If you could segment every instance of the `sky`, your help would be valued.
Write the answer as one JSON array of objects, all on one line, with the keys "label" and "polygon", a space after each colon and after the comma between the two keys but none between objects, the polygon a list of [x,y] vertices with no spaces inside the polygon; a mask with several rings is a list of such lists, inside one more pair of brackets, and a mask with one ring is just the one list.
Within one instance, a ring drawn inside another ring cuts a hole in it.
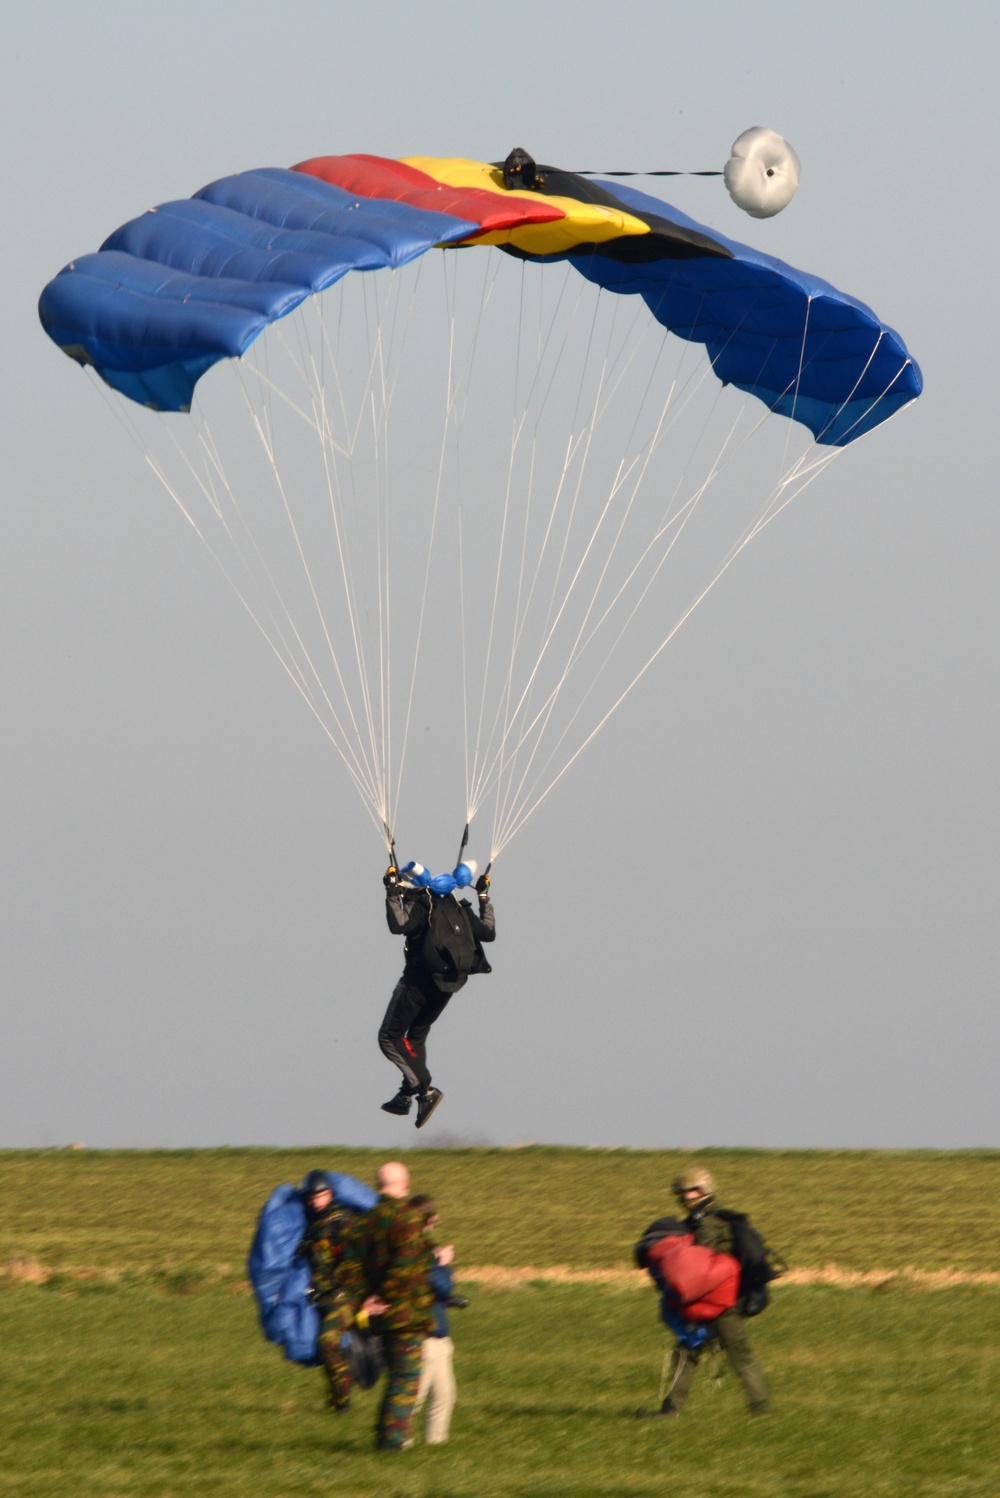
[{"label": "sky", "polygon": [[906,339],[926,378],[922,399],[848,452],[744,554],[496,866],[494,971],[456,997],[432,1035],[431,1066],[446,1100],[419,1143],[921,1148],[1000,1147],[996,1105],[998,618],[995,450],[996,200],[989,185],[1000,16],[986,3],[778,3],[463,4],[187,3],[8,4],[0,69],[4,156],[0,392],[5,530],[0,657],[4,703],[0,1147],[368,1144],[399,1151],[418,1137],[378,1108],[397,1083],[374,1038],[401,962],[381,910],[384,851],[335,755],[93,388],[41,332],[35,306],[44,282],[126,219],[227,173],[343,152],[499,159],[515,144],[565,167],[720,169],[737,134],[760,123],[788,137],[803,163],[801,191],[781,216],[758,222],[739,213],[716,178],[638,181],[707,225],[817,274],[870,305]]}]

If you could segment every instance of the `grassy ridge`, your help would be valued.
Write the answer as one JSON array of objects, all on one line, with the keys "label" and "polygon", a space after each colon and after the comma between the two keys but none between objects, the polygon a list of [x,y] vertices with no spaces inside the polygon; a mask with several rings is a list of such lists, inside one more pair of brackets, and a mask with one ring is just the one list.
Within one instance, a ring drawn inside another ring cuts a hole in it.
[{"label": "grassy ridge", "polygon": [[[1000,1152],[766,1151],[633,1152],[536,1147],[521,1149],[413,1149],[406,1154],[416,1188],[437,1196],[445,1230],[463,1263],[606,1268],[630,1262],[633,1241],[646,1223],[672,1207],[668,1183],[678,1170],[700,1162],[716,1172],[721,1200],[747,1211],[794,1268],[818,1268],[833,1260],[845,1268],[1000,1270]],[[142,1271],[185,1264],[216,1267],[225,1275],[240,1275],[258,1209],[276,1183],[297,1180],[315,1164],[371,1179],[385,1152],[324,1147],[306,1150],[0,1152],[0,1267],[16,1256],[32,1256],[49,1268],[110,1267]]]}]

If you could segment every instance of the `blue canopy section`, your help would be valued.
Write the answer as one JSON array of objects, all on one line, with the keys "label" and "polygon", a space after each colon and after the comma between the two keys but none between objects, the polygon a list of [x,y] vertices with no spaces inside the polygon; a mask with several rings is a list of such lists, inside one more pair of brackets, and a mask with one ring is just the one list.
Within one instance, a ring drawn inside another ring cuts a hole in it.
[{"label": "blue canopy section", "polygon": [[881,322],[871,309],[826,282],[704,227],[659,199],[610,181],[598,183],[629,208],[711,236],[731,252],[732,258],[699,257],[623,263],[599,252],[566,255],[584,276],[608,290],[641,295],[658,321],[679,337],[704,344],[718,378],[757,397],[777,413],[804,423],[821,444],[843,446],[872,429],[922,393],[922,377],[899,335]]},{"label": "blue canopy section", "polygon": [[188,410],[197,379],[219,359],[241,355],[268,324],[351,271],[401,266],[436,244],[451,243],[479,230],[479,224],[394,201],[361,198],[301,172],[264,168],[226,178],[204,188],[191,199],[160,205],[115,231],[97,252],[70,263],[43,291],[38,307],[42,324],[55,342],[80,363],[93,365],[108,384],[133,400],[163,411]]},{"label": "blue canopy section", "polygon": [[[296,1187],[284,1183],[274,1191],[261,1211],[246,1267],[257,1302],[262,1330],[267,1339],[282,1347],[288,1360],[309,1365],[316,1365],[320,1316],[308,1299],[310,1273],[307,1261],[296,1254],[308,1221],[302,1196]],[[335,1172],[324,1172],[337,1203],[358,1212],[368,1212],[379,1200],[376,1192],[353,1177]]]}]

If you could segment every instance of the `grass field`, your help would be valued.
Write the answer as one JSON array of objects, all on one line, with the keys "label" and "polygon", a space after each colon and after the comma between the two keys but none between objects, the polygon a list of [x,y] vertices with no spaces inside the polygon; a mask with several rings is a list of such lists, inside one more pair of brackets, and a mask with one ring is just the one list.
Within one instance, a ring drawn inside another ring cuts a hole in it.
[{"label": "grass field", "polygon": [[[754,1323],[754,1341],[772,1384],[775,1412],[767,1420],[749,1421],[731,1375],[717,1392],[703,1369],[682,1421],[636,1422],[634,1409],[655,1402],[664,1345],[653,1295],[624,1283],[559,1284],[534,1276],[505,1291],[470,1281],[471,1308],[454,1317],[460,1397],[449,1445],[381,1456],[370,1449],[375,1395],[360,1395],[351,1414],[337,1422],[323,1409],[321,1374],[292,1366],[260,1338],[241,1268],[257,1207],[272,1186],[320,1162],[369,1178],[380,1157],[370,1152],[237,1150],[176,1153],[0,1153],[0,1269],[0,1495],[30,1498],[138,1498],[142,1495],[271,1498],[295,1494],[431,1498],[635,1498],[675,1492],[697,1498],[960,1498],[1000,1494],[1000,1441],[996,1421],[1000,1288],[983,1284],[927,1291],[901,1276],[861,1290],[781,1284],[766,1315]],[[729,1203],[748,1209],[795,1268],[958,1269],[969,1277],[1000,1269],[1000,1154],[719,1152],[697,1155],[717,1172]],[[407,1156],[416,1188],[435,1192],[461,1265],[609,1270],[625,1264],[638,1229],[669,1206],[668,1179],[691,1155],[536,1149],[521,1151],[412,1151]]]}]

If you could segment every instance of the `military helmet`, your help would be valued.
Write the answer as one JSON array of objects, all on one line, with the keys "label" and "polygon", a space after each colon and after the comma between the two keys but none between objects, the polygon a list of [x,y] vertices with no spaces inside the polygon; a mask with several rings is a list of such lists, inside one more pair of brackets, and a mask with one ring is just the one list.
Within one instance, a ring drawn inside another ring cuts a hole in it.
[{"label": "military helmet", "polygon": [[696,1191],[700,1193],[697,1202],[688,1205],[700,1206],[712,1200],[715,1193],[715,1183],[711,1172],[703,1168],[694,1168],[683,1172],[674,1179],[671,1189],[677,1197],[683,1199],[686,1192]]},{"label": "military helmet", "polygon": [[318,1168],[310,1171],[303,1180],[300,1189],[302,1195],[308,1198],[320,1192],[331,1190],[331,1186],[326,1172]]}]

